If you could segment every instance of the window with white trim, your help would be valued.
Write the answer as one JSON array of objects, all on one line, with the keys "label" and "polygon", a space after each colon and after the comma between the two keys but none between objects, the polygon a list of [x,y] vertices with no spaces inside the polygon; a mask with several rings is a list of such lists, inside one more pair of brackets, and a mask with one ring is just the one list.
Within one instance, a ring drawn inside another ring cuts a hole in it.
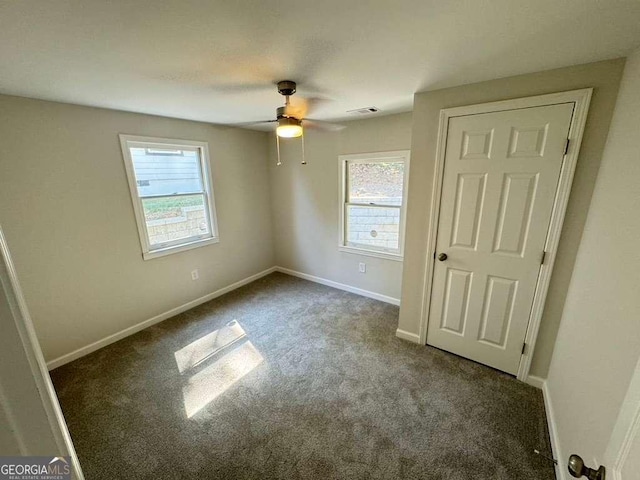
[{"label": "window with white trim", "polygon": [[409,151],[396,151],[340,156],[341,185],[341,235],[339,249],[344,251],[400,260],[403,254],[406,195],[409,160]]},{"label": "window with white trim", "polygon": [[214,202],[209,170],[208,145],[203,142],[119,135],[144,258],[148,259],[205,245],[218,242],[218,236]]}]

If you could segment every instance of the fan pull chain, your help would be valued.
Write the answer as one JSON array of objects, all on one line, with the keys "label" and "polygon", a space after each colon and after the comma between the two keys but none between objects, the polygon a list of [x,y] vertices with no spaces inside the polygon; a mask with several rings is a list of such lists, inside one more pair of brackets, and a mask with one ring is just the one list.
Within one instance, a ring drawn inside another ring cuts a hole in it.
[{"label": "fan pull chain", "polygon": [[303,131],[301,135],[301,143],[302,155],[302,159],[301,163],[302,165],[306,165],[307,163],[305,157],[305,152],[304,133],[304,128]]},{"label": "fan pull chain", "polygon": [[280,143],[279,136],[276,134],[277,153],[277,164],[275,165],[279,166],[282,164],[280,154]]}]

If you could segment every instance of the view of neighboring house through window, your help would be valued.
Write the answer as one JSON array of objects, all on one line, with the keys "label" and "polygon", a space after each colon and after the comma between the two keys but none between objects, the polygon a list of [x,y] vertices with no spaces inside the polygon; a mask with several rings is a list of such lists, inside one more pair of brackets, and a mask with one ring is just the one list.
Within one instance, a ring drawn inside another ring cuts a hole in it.
[{"label": "view of neighboring house through window", "polygon": [[342,226],[340,250],[349,251],[399,259],[402,257],[404,232],[404,210],[406,194],[406,178],[408,167],[409,151],[349,155],[340,156],[342,179],[341,206]]},{"label": "view of neighboring house through window", "polygon": [[144,256],[148,258],[216,242],[217,236],[213,195],[209,179],[209,167],[207,143],[164,139],[149,138],[120,135],[121,143]]}]

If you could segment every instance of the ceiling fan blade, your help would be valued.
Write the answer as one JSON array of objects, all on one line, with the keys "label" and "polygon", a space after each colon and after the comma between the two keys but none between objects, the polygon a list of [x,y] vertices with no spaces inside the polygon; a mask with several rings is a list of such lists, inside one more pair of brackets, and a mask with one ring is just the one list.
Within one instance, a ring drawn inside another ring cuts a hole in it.
[{"label": "ceiling fan blade", "polygon": [[301,97],[290,98],[290,104],[285,106],[285,115],[296,118],[300,119],[304,117],[308,112],[309,108],[309,103],[307,98]]},{"label": "ceiling fan blade", "polygon": [[307,97],[297,96],[290,98],[290,105],[286,107],[285,114],[300,119],[306,118],[311,113],[316,110],[323,103],[327,102],[327,99],[316,97]]},{"label": "ceiling fan blade", "polygon": [[230,124],[229,126],[237,127],[241,127],[257,125],[272,123],[277,122],[277,121],[278,120],[274,119],[273,120],[269,120],[255,121],[246,122]]},{"label": "ceiling fan blade", "polygon": [[305,127],[332,132],[336,132],[345,129],[347,125],[333,123],[320,120],[317,120],[305,118],[303,120],[303,126]]}]

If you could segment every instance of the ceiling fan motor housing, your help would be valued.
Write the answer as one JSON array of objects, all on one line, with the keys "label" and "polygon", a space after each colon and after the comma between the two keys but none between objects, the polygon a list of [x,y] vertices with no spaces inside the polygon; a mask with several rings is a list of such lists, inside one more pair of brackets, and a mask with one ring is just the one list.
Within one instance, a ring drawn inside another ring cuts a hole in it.
[{"label": "ceiling fan motor housing", "polygon": [[296,82],[287,80],[284,80],[277,83],[278,92],[283,95],[288,96],[293,95],[296,91]]},{"label": "ceiling fan motor housing", "polygon": [[301,126],[301,120],[298,119],[293,117],[282,116],[278,116],[278,126]]},{"label": "ceiling fan motor housing", "polygon": [[286,118],[296,118],[291,115],[288,115],[286,112],[287,107],[285,106],[280,106],[282,107],[278,107],[276,111],[276,117],[277,119]]}]

